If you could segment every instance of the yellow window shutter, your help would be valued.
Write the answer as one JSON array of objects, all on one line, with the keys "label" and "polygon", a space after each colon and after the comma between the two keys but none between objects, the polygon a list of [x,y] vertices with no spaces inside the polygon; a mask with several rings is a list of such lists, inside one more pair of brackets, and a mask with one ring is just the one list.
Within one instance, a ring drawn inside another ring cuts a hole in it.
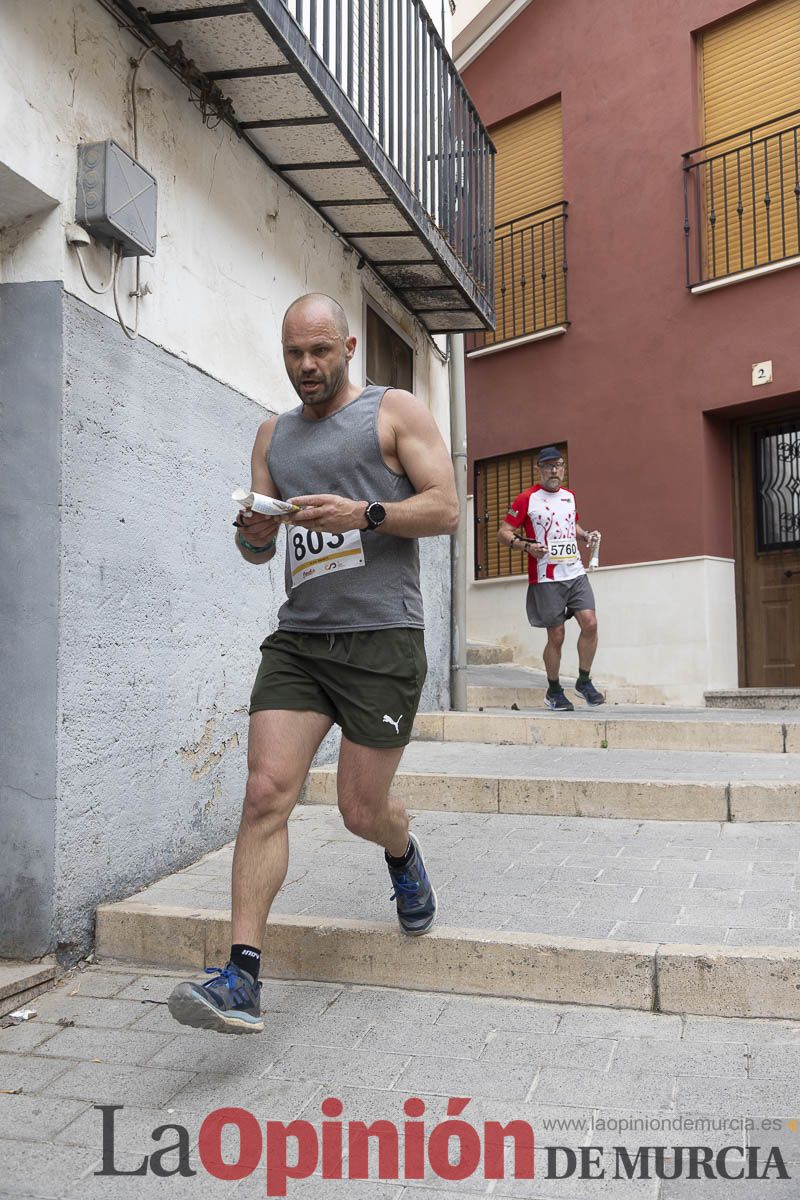
[{"label": "yellow window shutter", "polygon": [[800,106],[800,0],[771,0],[719,23],[702,33],[702,67],[704,139],[707,143],[780,116]]},{"label": "yellow window shutter", "polygon": [[561,103],[560,98],[493,128],[490,133],[497,151],[495,166],[495,221],[498,225],[563,199],[563,167]]},{"label": "yellow window shutter", "polygon": [[485,337],[485,344],[512,339],[562,322],[565,318],[565,287],[563,275],[564,245],[564,222],[559,209],[511,225],[507,224],[564,200],[561,102],[558,98],[492,128],[491,135],[497,151],[495,163],[495,304],[497,316],[497,334]]},{"label": "yellow window shutter", "polygon": [[[756,267],[799,253],[800,218],[795,191],[798,147],[793,127],[800,123],[797,115],[780,119],[800,107],[800,0],[771,0],[722,21],[702,33],[700,42],[703,122],[705,145],[726,139],[706,151],[707,163],[703,168],[703,217],[706,273],[713,278]],[[751,135],[746,130],[759,126]]]}]

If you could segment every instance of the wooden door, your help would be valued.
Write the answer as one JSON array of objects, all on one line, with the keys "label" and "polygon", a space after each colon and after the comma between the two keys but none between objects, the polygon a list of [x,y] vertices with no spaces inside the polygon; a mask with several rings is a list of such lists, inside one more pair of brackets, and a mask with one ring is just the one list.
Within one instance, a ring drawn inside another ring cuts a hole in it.
[{"label": "wooden door", "polygon": [[740,673],[743,687],[800,687],[800,411],[756,423],[742,424],[737,431],[738,489],[738,533],[737,562],[739,613]]}]

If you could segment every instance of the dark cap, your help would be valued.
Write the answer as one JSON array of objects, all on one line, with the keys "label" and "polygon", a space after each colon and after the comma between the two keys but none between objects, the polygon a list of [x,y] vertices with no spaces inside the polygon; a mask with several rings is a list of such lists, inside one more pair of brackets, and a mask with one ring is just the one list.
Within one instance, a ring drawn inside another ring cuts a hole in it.
[{"label": "dark cap", "polygon": [[563,458],[563,454],[554,446],[548,446],[539,451],[536,462],[541,463],[558,460]]}]

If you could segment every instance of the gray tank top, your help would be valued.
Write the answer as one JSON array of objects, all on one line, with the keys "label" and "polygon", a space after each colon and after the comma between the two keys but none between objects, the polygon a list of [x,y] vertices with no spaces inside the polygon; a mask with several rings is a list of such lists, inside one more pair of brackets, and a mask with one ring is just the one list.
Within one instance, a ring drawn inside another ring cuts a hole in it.
[{"label": "gray tank top", "polygon": [[[339,535],[313,533],[287,525],[285,575],[287,598],[278,615],[280,629],[324,633],[404,627],[424,628],[424,615],[420,588],[418,541],[369,530]],[[312,494],[330,493],[360,500],[387,502],[402,501],[415,493],[407,477],[388,468],[380,451],[377,422],[380,405],[387,388],[369,385],[351,403],[319,421],[302,418],[302,405],[276,418],[268,459],[269,471],[281,498]]]}]

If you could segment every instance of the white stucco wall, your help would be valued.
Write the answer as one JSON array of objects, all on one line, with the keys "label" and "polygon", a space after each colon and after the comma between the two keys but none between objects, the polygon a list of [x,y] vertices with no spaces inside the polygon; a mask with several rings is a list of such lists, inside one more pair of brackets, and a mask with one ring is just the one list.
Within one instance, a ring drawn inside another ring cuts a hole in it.
[{"label": "white stucco wall", "polygon": [[[139,161],[158,178],[158,250],[154,259],[142,258],[142,279],[154,289],[141,305],[140,334],[278,412],[297,403],[282,366],[278,336],[282,313],[295,296],[311,289],[330,293],[343,304],[359,344],[353,366],[354,378],[363,380],[362,287],[370,291],[412,341],[417,352],[416,389],[431,406],[446,434],[447,374],[420,328],[368,270],[357,272],[355,254],[296,193],[283,183],[227,125],[206,129],[184,86],[151,54],[140,68],[137,87]],[[0,162],[59,203],[58,207],[0,235],[0,282],[63,279],[67,291],[114,317],[112,295],[95,296],[84,286],[74,254],[66,245],[63,228],[74,219],[77,144],[111,138],[133,153],[129,57],[143,49],[95,0],[12,0],[3,6],[0,45]],[[103,247],[84,252],[96,283],[106,277],[110,253]],[[134,267],[130,259],[122,267],[122,293],[131,290]]]},{"label": "white stucco wall", "polygon": [[[55,381],[47,397],[53,453],[27,503],[0,512],[0,526],[17,547],[19,526],[39,505],[58,518],[56,534],[23,550],[36,563],[56,544],[47,575],[58,654],[47,643],[36,665],[58,694],[42,741],[58,761],[54,792],[45,797],[55,815],[53,939],[30,950],[73,958],[89,949],[94,908],[196,858],[235,835],[246,770],[247,703],[263,637],[272,629],[283,594],[282,566],[250,568],[233,549],[231,488],[247,480],[252,440],[266,409],[281,411],[297,404],[280,353],[280,322],[287,303],[307,290],[327,292],[342,302],[359,343],[351,377],[363,382],[365,295],[377,303],[415,347],[415,388],[449,439],[448,369],[420,327],[331,229],[225,126],[207,130],[183,85],[150,55],[139,73],[139,158],[159,184],[158,251],[142,263],[142,278],[154,291],[142,304],[139,342],[128,342],[117,325],[111,295],[95,296],[84,284],[64,230],[74,219],[77,144],[111,138],[132,151],[129,57],[143,49],[95,0],[7,0],[0,18],[0,283],[53,295],[50,326],[18,338],[17,359],[39,372],[46,337]],[[424,539],[420,550],[430,669],[422,707],[446,707],[449,688],[449,538]],[[43,819],[17,786],[11,824],[29,830]],[[30,442],[31,397],[17,392],[13,428]],[[99,247],[85,256],[96,281],[107,276],[109,252]],[[38,853],[32,839],[14,852],[20,860]],[[1,431],[8,456],[15,454],[8,420]],[[23,628],[31,610],[22,603],[13,616]],[[125,263],[123,293],[129,290],[134,264]],[[45,890],[31,871],[31,895]],[[0,755],[0,794],[6,782]]]},{"label": "white stucco wall", "polygon": [[[599,684],[624,685],[623,698],[645,703],[702,705],[705,690],[738,687],[734,561],[726,559],[702,557],[599,568],[589,576],[596,599],[600,638],[593,673]],[[469,641],[512,646],[516,662],[543,670],[542,653],[546,640],[545,632],[528,626],[525,611],[526,579],[522,577],[474,581],[472,502],[470,498],[467,613]],[[568,680],[577,676],[576,625],[569,621],[562,659],[562,679]]]},{"label": "white stucco wall", "polygon": [[455,0],[455,12],[453,16],[453,55],[459,71],[477,56],[514,18],[530,4],[533,0]]}]

